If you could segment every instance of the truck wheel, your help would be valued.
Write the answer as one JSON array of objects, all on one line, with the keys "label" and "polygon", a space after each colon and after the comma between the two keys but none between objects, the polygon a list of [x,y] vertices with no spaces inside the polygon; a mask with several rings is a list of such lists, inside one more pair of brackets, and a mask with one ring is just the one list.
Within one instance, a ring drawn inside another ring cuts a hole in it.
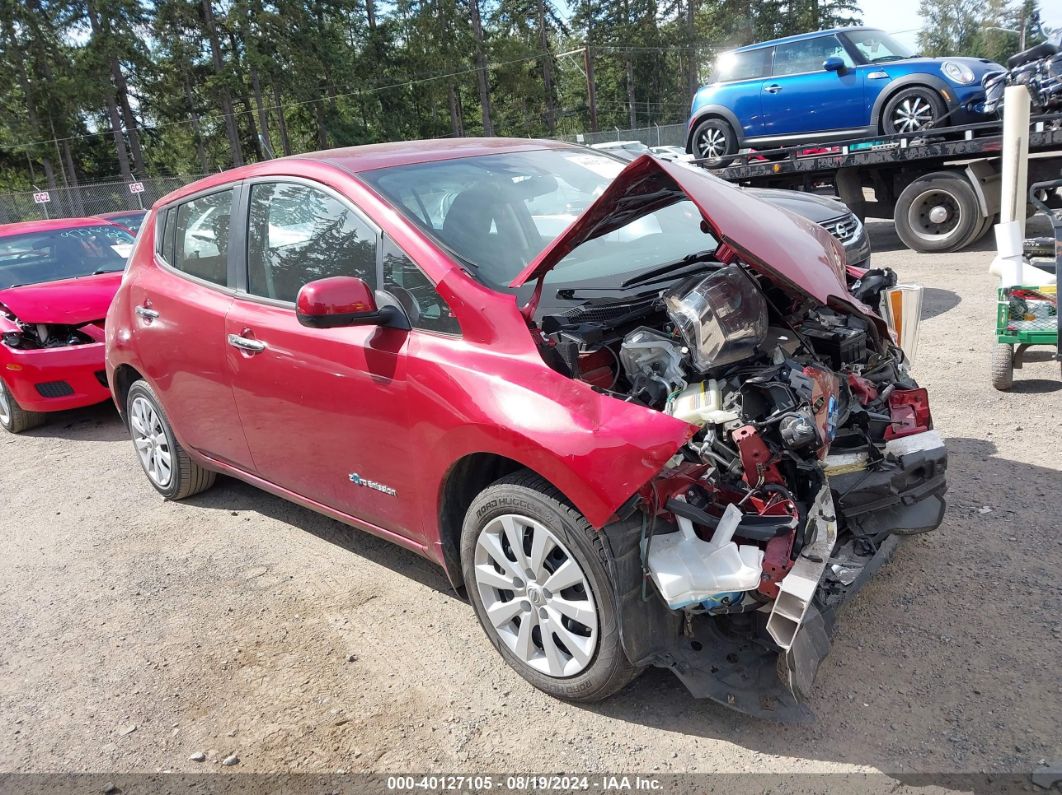
[{"label": "truck wheel", "polygon": [[1010,389],[1013,384],[1013,361],[1014,345],[1005,343],[997,343],[993,351],[992,366],[992,385],[996,390],[1005,391]]},{"label": "truck wheel", "polygon": [[737,136],[730,124],[723,119],[717,118],[709,118],[699,124],[692,135],[692,153],[695,157],[704,159],[707,166],[713,168],[723,168],[732,162],[738,150]]},{"label": "truck wheel", "polygon": [[0,427],[13,434],[18,434],[41,425],[46,421],[46,414],[37,412],[26,411],[19,405],[4,383],[3,379],[0,379]]},{"label": "truck wheel", "polygon": [[617,599],[608,569],[604,539],[551,485],[530,471],[521,471],[497,481],[474,498],[464,519],[461,542],[463,580],[480,623],[500,655],[522,678],[554,697],[577,702],[597,702],[620,690],[640,672],[626,658],[619,636]]},{"label": "truck wheel", "polygon": [[887,101],[882,114],[881,124],[884,134],[902,134],[917,133],[930,127],[945,114],[945,105],[936,90],[926,87],[917,86],[899,91]]},{"label": "truck wheel", "polygon": [[127,413],[129,428],[138,456],[151,485],[167,500],[179,500],[198,494],[213,485],[216,479],[216,473],[201,467],[193,461],[177,441],[167,416],[153,389],[145,380],[135,382],[129,389],[127,399]]},{"label": "truck wheel", "polygon": [[966,245],[981,228],[984,221],[975,192],[965,177],[951,172],[934,172],[917,179],[903,190],[896,203],[894,217],[897,234],[907,247],[919,252],[944,252],[955,251]]},{"label": "truck wheel", "polygon": [[965,248],[978,242],[985,237],[995,224],[995,218],[993,214],[984,218],[981,225],[961,247]]}]

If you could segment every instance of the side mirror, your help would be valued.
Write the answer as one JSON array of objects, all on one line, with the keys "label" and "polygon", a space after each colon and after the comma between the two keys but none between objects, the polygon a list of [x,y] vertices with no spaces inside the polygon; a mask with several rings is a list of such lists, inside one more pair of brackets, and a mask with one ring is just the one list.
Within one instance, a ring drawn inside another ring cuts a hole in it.
[{"label": "side mirror", "polygon": [[830,72],[843,73],[847,68],[843,58],[836,56],[832,56],[825,59],[823,63],[823,69]]},{"label": "side mirror", "polygon": [[373,292],[362,278],[341,276],[320,279],[306,284],[298,292],[296,304],[296,315],[300,324],[313,328],[331,328],[364,325],[372,325],[408,327],[401,309],[390,304],[379,308]]}]

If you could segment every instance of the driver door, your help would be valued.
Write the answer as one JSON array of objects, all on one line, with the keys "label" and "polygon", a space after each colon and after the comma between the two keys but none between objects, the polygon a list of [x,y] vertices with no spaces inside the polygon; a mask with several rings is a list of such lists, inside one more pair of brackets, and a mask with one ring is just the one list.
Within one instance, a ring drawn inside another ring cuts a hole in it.
[{"label": "driver door", "polygon": [[[774,137],[864,127],[867,123],[863,97],[863,73],[854,68],[854,62],[836,36],[831,35],[776,45],[773,74],[763,81],[761,101],[764,121],[763,135]],[[842,58],[846,65],[843,73],[823,70],[823,62],[830,56]]]},{"label": "driver door", "polygon": [[412,523],[413,453],[409,446],[406,374],[407,331],[371,326],[325,329],[306,328],[297,321],[294,302],[302,284],[329,276],[358,276],[375,289],[378,281],[378,230],[340,195],[307,181],[276,180],[251,183],[246,218],[246,290],[238,292],[226,318],[228,360],[236,402],[257,472],[268,481],[298,495],[406,537],[420,535]]}]

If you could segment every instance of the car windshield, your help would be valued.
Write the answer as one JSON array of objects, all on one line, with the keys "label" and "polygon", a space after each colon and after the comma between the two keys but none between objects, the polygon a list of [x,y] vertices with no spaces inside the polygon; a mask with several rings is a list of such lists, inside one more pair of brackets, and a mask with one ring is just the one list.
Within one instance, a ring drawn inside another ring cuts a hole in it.
[{"label": "car windshield", "polygon": [[128,214],[118,215],[108,215],[107,218],[111,221],[123,225],[136,234],[142,224],[147,214],[142,211],[136,211]]},{"label": "car windshield", "polygon": [[[607,156],[573,147],[482,156],[386,168],[364,173],[360,176],[389,199],[405,216],[474,268],[475,275],[490,287],[503,290],[553,240],[561,234],[607,187],[626,164]],[[564,257],[545,281],[551,285],[603,280],[616,286],[639,272],[678,262],[690,254],[716,248],[716,242],[701,230],[701,216],[691,201],[682,201],[634,218],[620,228],[581,245]]]},{"label": "car windshield", "polygon": [[0,289],[123,270],[133,242],[133,237],[123,228],[112,225],[87,225],[0,237]]},{"label": "car windshield", "polygon": [[846,38],[857,48],[867,63],[879,63],[906,59],[916,56],[913,52],[884,31],[876,30],[860,30],[842,33]]}]

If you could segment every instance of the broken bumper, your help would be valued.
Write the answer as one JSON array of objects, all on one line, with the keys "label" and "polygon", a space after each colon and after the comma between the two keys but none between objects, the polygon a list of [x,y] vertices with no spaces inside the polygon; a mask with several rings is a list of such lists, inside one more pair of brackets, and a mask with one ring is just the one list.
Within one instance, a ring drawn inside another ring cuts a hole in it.
[{"label": "broken bumper", "polygon": [[42,412],[60,411],[92,405],[110,399],[110,391],[106,378],[103,343],[87,343],[70,347],[23,350],[0,347],[0,373],[18,404],[27,411]]},{"label": "broken bumper", "polygon": [[808,518],[819,526],[814,542],[804,549],[782,584],[779,599],[753,612],[716,616],[705,614],[690,616],[668,609],[653,588],[643,589],[639,546],[621,529],[605,528],[613,551],[614,575],[621,607],[621,636],[627,656],[636,664],[670,668],[696,698],[708,698],[740,712],[781,722],[805,722],[814,715],[802,701],[808,695],[821,661],[828,655],[838,612],[890,558],[904,534],[929,531],[939,525],[944,513],[946,450],[940,435],[932,431],[889,442],[884,460],[869,465],[866,460],[827,461],[836,471]]}]

